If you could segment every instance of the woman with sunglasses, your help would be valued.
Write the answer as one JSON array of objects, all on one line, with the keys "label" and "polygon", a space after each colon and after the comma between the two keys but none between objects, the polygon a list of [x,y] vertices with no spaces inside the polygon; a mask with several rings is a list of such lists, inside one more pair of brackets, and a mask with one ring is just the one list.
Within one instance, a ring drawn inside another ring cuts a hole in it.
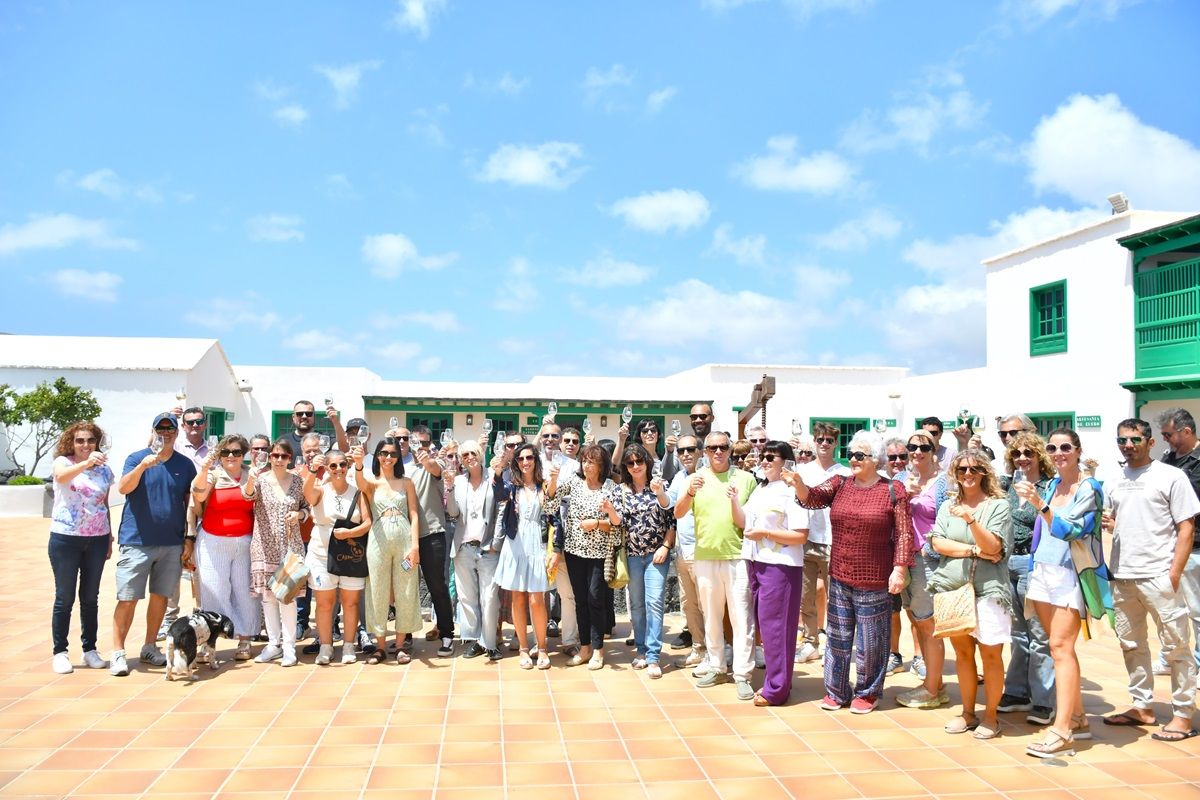
[{"label": "woman with sunglasses", "polygon": [[[1054,669],[1053,676],[1056,705],[1052,724],[1043,740],[1027,746],[1026,752],[1036,757],[1047,758],[1073,754],[1073,740],[1093,738],[1082,703],[1080,669],[1075,645],[1081,626],[1081,615],[1086,612],[1078,577],[1070,551],[1070,541],[1084,536],[1094,552],[1100,552],[1100,519],[1103,508],[1103,493],[1099,482],[1083,475],[1080,468],[1081,448],[1077,433],[1070,428],[1058,428],[1051,433],[1045,448],[1057,474],[1043,490],[1029,479],[1014,485],[1015,492],[1036,515],[1032,537],[1032,571],[1029,575],[1026,596],[1032,604],[1041,628],[1047,632]],[[1028,434],[1022,434],[1010,441],[1010,449],[1020,448]]]},{"label": "woman with sunglasses", "polygon": [[[651,465],[659,462],[661,456],[660,451],[661,433],[655,420],[647,418],[642,418],[635,423],[632,430],[632,443],[641,445],[651,456]],[[614,464],[618,466],[618,475],[620,465],[623,464],[626,444],[630,437],[628,426],[622,425],[618,432],[618,443],[613,458]]]},{"label": "woman with sunglasses", "polygon": [[920,656],[914,656],[912,671],[922,678],[924,684],[898,695],[897,702],[903,706],[920,709],[935,709],[950,702],[943,681],[945,644],[943,639],[934,638],[933,600],[927,583],[941,560],[929,542],[929,536],[935,525],[939,508],[945,503],[948,495],[948,480],[937,458],[937,440],[925,430],[917,430],[910,435],[906,443],[909,465],[905,480],[914,534],[914,560],[909,572],[909,583],[902,594],[903,604],[913,619],[920,646]]},{"label": "woman with sunglasses", "polygon": [[52,615],[53,669],[59,675],[74,672],[67,649],[70,621],[78,586],[84,664],[91,669],[105,669],[110,664],[97,653],[95,640],[98,628],[98,596],[104,564],[112,555],[112,536],[107,497],[115,478],[100,447],[105,433],[91,421],[81,421],[68,426],[59,438],[53,463],[54,495],[48,551],[55,582],[55,598]]},{"label": "woman with sunglasses", "polygon": [[[852,713],[865,714],[875,710],[882,692],[888,658],[892,595],[901,591],[912,556],[912,523],[906,493],[900,481],[882,479],[878,472],[884,449],[882,437],[870,432],[858,431],[847,446],[851,476],[834,475],[818,486],[806,486],[799,472],[784,475],[800,504],[809,509],[828,508],[832,530],[836,531],[830,550],[827,626],[828,637],[824,665],[825,696],[820,708],[831,711],[850,705]],[[852,653],[855,658],[856,685],[851,694],[849,670]]]},{"label": "woman with sunglasses", "polygon": [[662,477],[650,478],[653,458],[642,444],[634,443],[625,448],[621,468],[621,486],[614,496],[614,505],[622,522],[627,539],[630,612],[636,655],[631,665],[634,670],[645,669],[651,679],[662,678],[660,662],[665,586],[675,534],[669,497]]},{"label": "woman with sunglasses", "polygon": [[254,527],[254,498],[251,474],[253,468],[243,466],[243,458],[249,451],[249,442],[239,434],[225,436],[208,454],[192,484],[192,507],[188,522],[197,526],[196,558],[201,608],[226,615],[233,621],[238,643],[235,658],[240,661],[249,660],[251,639],[259,630],[261,603],[246,589],[251,583],[251,544]]},{"label": "woman with sunglasses", "polygon": [[[305,561],[310,571],[309,581],[316,603],[316,617],[319,645],[317,665],[328,665],[333,657],[333,621],[335,601],[340,602],[345,620],[349,621],[343,640],[341,658],[342,664],[355,663],[354,636],[350,630],[356,621],[366,578],[329,573],[329,540],[357,539],[360,548],[367,544],[361,537],[366,535],[372,524],[367,498],[347,478],[351,463],[343,451],[332,449],[326,453],[314,456],[310,465],[303,470],[305,498],[313,509],[314,526]],[[323,470],[328,479],[320,484],[318,476]],[[344,524],[335,527],[340,520]]]},{"label": "woman with sunglasses", "polygon": [[[545,600],[550,587],[546,541],[548,520],[556,505],[548,497],[552,490],[544,490],[540,455],[533,444],[523,443],[514,450],[510,470],[511,480],[504,479],[504,461],[500,456],[493,459],[493,493],[498,503],[507,503],[502,523],[503,535],[508,539],[499,556],[494,579],[495,585],[511,593],[512,616],[518,642],[519,666],[526,670],[534,668],[534,661],[529,649],[527,627],[531,615],[536,640],[538,669],[549,669],[550,661],[546,646],[548,611]],[[556,466],[551,474],[558,474]]]},{"label": "woman with sunglasses", "polygon": [[367,476],[362,465],[365,455],[361,445],[351,449],[357,486],[366,498],[372,522],[367,542],[368,590],[366,595],[367,625],[370,632],[377,640],[377,649],[368,656],[368,664],[381,664],[387,657],[386,637],[390,603],[395,605],[395,664],[408,664],[412,658],[403,645],[405,636],[423,628],[419,602],[419,531],[421,519],[416,490],[411,479],[405,477],[400,440],[388,435],[377,443],[373,455],[371,476]]},{"label": "woman with sunglasses", "polygon": [[[976,739],[994,739],[1000,732],[997,714],[1004,683],[1003,646],[1011,641],[1012,596],[1007,563],[1012,544],[1013,529],[1009,504],[991,466],[991,459],[980,450],[967,449],[952,457],[949,468],[952,498],[938,510],[936,523],[928,538],[933,548],[943,558],[927,583],[932,594],[959,589],[970,581],[974,586],[977,626],[972,632],[949,637],[955,651],[955,664],[963,706],[962,712],[943,727],[948,734],[962,734],[972,730]],[[976,664],[976,649],[982,658],[985,701],[982,717],[975,714],[979,680]]]},{"label": "woman with sunglasses", "polygon": [[563,514],[564,530],[554,543],[555,555],[550,568],[557,569],[564,558],[574,592],[577,618],[581,640],[581,650],[567,661],[568,666],[587,664],[589,670],[602,669],[604,662],[603,639],[610,626],[609,589],[604,578],[604,560],[620,542],[621,519],[612,500],[616,487],[610,478],[611,464],[608,452],[601,443],[586,446],[581,453],[581,475],[574,474],[564,477],[552,470],[547,490],[555,505],[566,502]]},{"label": "woman with sunglasses", "polygon": [[1040,503],[1032,504],[1022,499],[1011,476],[1019,469],[1040,498],[1044,495],[1054,474],[1055,469],[1043,439],[1035,433],[1020,431],[1007,439],[1004,455],[1005,476],[1000,477],[1001,486],[1007,491],[1013,523],[1013,549],[1009,561],[1009,577],[1014,596],[1014,623],[1004,691],[999,706],[1000,713],[1023,711],[1028,712],[1027,722],[1040,725],[1049,724],[1053,717],[1054,665],[1046,632],[1034,613],[1027,620],[1024,612],[1028,584],[1032,568],[1031,559],[1033,532]]},{"label": "woman with sunglasses", "polygon": [[497,635],[500,611],[499,591],[494,579],[504,538],[496,535],[497,511],[492,482],[485,478],[481,445],[475,440],[466,440],[459,448],[464,471],[454,478],[453,490],[448,494],[447,517],[455,521],[455,546],[454,567],[460,622],[460,637],[471,643],[463,654],[465,658],[474,658],[486,654],[490,662],[500,660]]},{"label": "woman with sunglasses", "polygon": [[243,495],[254,499],[254,523],[250,546],[252,594],[260,596],[269,643],[255,659],[259,664],[282,658],[281,666],[288,667],[297,665],[296,646],[297,602],[281,603],[269,587],[269,581],[290,552],[303,557],[306,551],[299,527],[310,511],[303,494],[303,481],[288,468],[295,455],[290,441],[285,437],[275,440],[268,456],[270,468],[258,475],[251,469],[243,488]]},{"label": "woman with sunglasses", "polygon": [[793,491],[782,479],[784,462],[794,460],[793,449],[785,442],[768,440],[762,447],[761,468],[766,484],[753,493],[743,507],[746,525],[743,535],[742,556],[747,562],[750,588],[757,613],[757,630],[761,638],[766,673],[762,688],[753,696],[756,707],[782,705],[788,700],[791,688],[804,574],[803,546],[808,537],[809,513],[795,504]]}]

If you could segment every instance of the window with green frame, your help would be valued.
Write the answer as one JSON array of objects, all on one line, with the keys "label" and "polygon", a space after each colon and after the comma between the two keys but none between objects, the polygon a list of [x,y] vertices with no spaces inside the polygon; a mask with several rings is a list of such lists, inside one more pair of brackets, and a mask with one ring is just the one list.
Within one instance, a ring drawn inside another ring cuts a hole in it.
[{"label": "window with green frame", "polygon": [[[272,429],[271,434],[273,440],[292,432],[294,428],[292,421],[292,410],[272,412]],[[317,407],[313,431],[326,434],[333,438],[335,434],[331,421],[326,418],[323,409]]]},{"label": "window with green frame", "polygon": [[1050,432],[1058,428],[1063,427],[1075,429],[1075,412],[1050,412],[1049,413],[1033,414],[1028,415],[1036,426],[1038,434],[1044,438],[1048,436]]},{"label": "window with green frame", "polygon": [[1064,280],[1030,289],[1030,356],[1037,356],[1065,352],[1068,348],[1067,315],[1067,294],[1066,281]]},{"label": "window with green frame", "polygon": [[809,421],[809,430],[813,431],[813,425],[818,422],[826,422],[837,426],[839,430],[837,446],[835,456],[839,462],[846,464],[847,460],[844,456],[846,447],[857,431],[870,429],[870,419],[862,418],[811,417]]},{"label": "window with green frame", "polygon": [[410,430],[417,425],[424,425],[430,429],[430,440],[433,445],[440,446],[442,432],[452,428],[453,414],[432,414],[419,412],[406,414],[406,426]]},{"label": "window with green frame", "polygon": [[203,407],[204,412],[206,419],[206,435],[214,435],[220,437],[225,436],[225,425],[226,413],[223,408],[207,407]]}]

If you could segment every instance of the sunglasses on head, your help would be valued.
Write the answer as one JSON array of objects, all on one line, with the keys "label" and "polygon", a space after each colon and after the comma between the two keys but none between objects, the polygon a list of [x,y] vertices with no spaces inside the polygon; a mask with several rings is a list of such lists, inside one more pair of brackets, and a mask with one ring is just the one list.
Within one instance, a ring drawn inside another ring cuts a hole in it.
[{"label": "sunglasses on head", "polygon": [[919,451],[925,453],[931,452],[933,448],[928,444],[918,444],[908,443],[905,448],[911,453]]},{"label": "sunglasses on head", "polygon": [[907,461],[907,454],[890,454],[886,457],[888,461]]},{"label": "sunglasses on head", "polygon": [[315,411],[294,411],[294,416],[305,418],[315,417]]},{"label": "sunglasses on head", "polygon": [[1072,443],[1064,443],[1060,445],[1047,444],[1046,449],[1048,453],[1053,454],[1060,452],[1065,454],[1073,451],[1074,447]]},{"label": "sunglasses on head", "polygon": [[[1027,449],[1017,449],[1011,450],[1009,454],[1014,459],[1022,457],[1027,458],[1034,458],[1035,454],[1033,450],[1025,448]],[[1048,452],[1055,452],[1048,448]]]},{"label": "sunglasses on head", "polygon": [[1119,436],[1115,438],[1118,446],[1125,446],[1127,443],[1136,446],[1142,444],[1145,440],[1145,438],[1141,436],[1133,436],[1127,437]]},{"label": "sunglasses on head", "polygon": [[681,454],[688,454],[695,453],[700,449],[696,446],[690,446],[686,447],[678,447],[677,452]]},{"label": "sunglasses on head", "polygon": [[872,457],[869,454],[861,452],[851,452],[847,453],[847,460],[858,462],[865,460]]},{"label": "sunglasses on head", "polygon": [[732,445],[726,444],[719,444],[721,445],[705,446],[705,452],[724,453],[730,451]]},{"label": "sunglasses on head", "polygon": [[224,448],[219,451],[219,455],[224,458],[229,457],[236,457],[241,458],[246,452],[242,449]]},{"label": "sunglasses on head", "polygon": [[206,421],[203,417],[199,419],[184,420],[184,424],[188,426],[197,427],[203,426]]},{"label": "sunglasses on head", "polygon": [[955,471],[957,475],[964,475],[968,473],[979,475],[984,475],[986,471],[984,467],[976,465],[969,466],[962,466],[956,467]]}]

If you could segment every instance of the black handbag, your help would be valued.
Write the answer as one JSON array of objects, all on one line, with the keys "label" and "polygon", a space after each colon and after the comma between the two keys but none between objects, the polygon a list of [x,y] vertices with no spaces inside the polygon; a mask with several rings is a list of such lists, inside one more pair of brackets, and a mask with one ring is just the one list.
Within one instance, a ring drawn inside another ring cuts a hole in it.
[{"label": "black handbag", "polygon": [[[368,565],[366,555],[366,548],[368,532],[350,539],[339,539],[331,532],[328,548],[327,571],[332,575],[347,577],[364,578],[368,576]],[[347,514],[334,520],[333,531],[357,527],[358,523],[353,522],[351,518],[358,507],[360,491],[356,491]]]}]

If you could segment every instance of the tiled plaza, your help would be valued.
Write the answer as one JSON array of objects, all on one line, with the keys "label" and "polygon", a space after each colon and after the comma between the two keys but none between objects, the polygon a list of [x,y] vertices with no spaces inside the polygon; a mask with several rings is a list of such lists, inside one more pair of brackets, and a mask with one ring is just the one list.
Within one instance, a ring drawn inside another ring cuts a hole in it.
[{"label": "tiled plaza", "polygon": [[[0,585],[0,797],[184,798],[493,798],[722,798],[997,797],[1030,798],[1200,798],[1200,739],[1177,744],[1151,741],[1148,730],[1105,727],[1098,716],[1126,706],[1125,675],[1112,634],[1081,645],[1086,706],[1097,738],[1060,764],[1032,759],[1022,752],[1038,733],[1017,714],[1002,715],[1003,736],[990,742],[945,734],[942,729],[958,706],[928,712],[899,708],[894,696],[918,682],[910,673],[889,678],[880,710],[865,716],[819,710],[822,689],[819,664],[799,668],[790,705],[763,710],[736,699],[732,684],[699,691],[685,669],[669,669],[659,682],[631,669],[622,637],[610,644],[605,669],[566,668],[558,655],[551,671],[521,671],[514,656],[491,666],[481,659],[436,658],[433,643],[419,642],[411,665],[313,665],[311,655],[295,668],[228,661],[216,674],[203,667],[199,681],[167,683],[161,671],[137,667],[126,679],[79,667],[78,635],[72,631],[74,674],[59,676],[50,670],[49,622],[54,589],[46,553],[47,521],[0,519],[0,560],[8,577]],[[101,653],[108,655],[114,591],[110,562],[101,591]],[[1167,678],[1159,678],[1157,712],[1164,719]],[[145,627],[139,618],[128,640],[135,654]],[[221,658],[232,659],[233,644],[222,642]],[[948,680],[952,702],[959,700],[952,671]],[[682,618],[668,617],[672,639]]]}]

